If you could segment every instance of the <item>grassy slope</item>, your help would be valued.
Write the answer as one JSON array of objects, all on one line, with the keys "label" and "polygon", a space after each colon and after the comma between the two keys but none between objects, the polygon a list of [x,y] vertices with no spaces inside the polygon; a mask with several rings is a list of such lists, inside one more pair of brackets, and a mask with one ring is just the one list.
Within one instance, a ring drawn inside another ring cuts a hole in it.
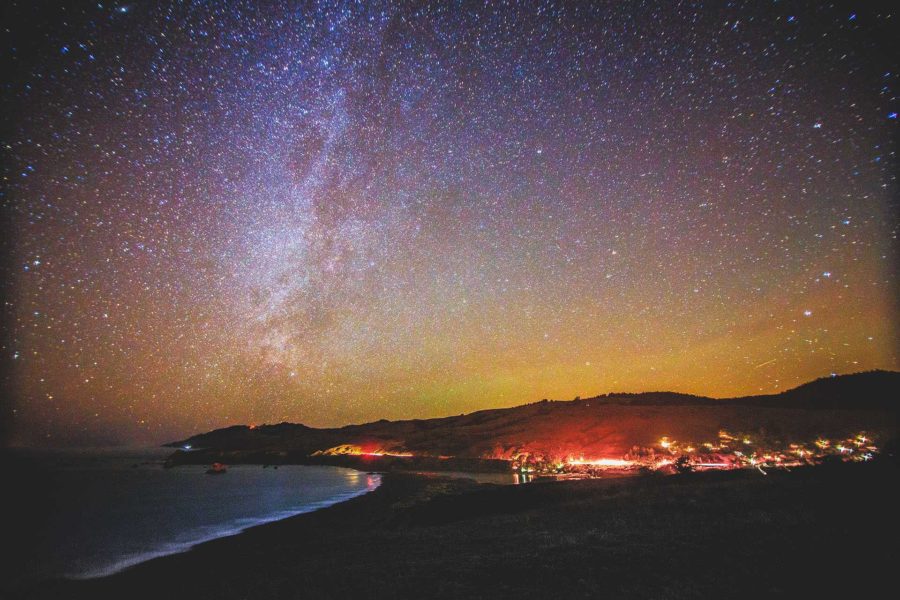
[{"label": "grassy slope", "polygon": [[883,440],[897,436],[898,414],[896,398],[900,397],[900,373],[874,372],[820,380],[777,395],[721,400],[667,393],[613,395],[569,402],[540,402],[507,409],[488,410],[449,418],[400,421],[383,421],[334,429],[314,429],[290,423],[253,429],[238,426],[187,439],[193,446],[241,450],[266,448],[276,450],[291,449],[307,453],[344,444],[356,444],[368,450],[406,450],[417,454],[507,458],[522,448],[558,456],[577,454],[594,457],[623,455],[633,446],[652,446],[664,435],[686,442],[714,441],[720,428],[786,442],[810,442],[818,436],[843,437],[864,430]]}]

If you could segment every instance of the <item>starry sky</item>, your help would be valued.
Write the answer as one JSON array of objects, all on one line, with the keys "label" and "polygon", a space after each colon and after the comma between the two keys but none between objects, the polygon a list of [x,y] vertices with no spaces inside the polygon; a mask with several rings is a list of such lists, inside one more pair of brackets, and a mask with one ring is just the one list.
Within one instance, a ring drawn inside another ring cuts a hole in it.
[{"label": "starry sky", "polygon": [[379,419],[426,417],[616,391],[671,390],[718,396],[778,391],[824,375],[900,366],[897,321],[897,165],[900,14],[890,6],[768,2],[451,3],[222,1],[38,3],[12,0],[3,8],[3,185],[6,432],[15,444],[156,443],[230,424],[294,421],[322,427]]}]

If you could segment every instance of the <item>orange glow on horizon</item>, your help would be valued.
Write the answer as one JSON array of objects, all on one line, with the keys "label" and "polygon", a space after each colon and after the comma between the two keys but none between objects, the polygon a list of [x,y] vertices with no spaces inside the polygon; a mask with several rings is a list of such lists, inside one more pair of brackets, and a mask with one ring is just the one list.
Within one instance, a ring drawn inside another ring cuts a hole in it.
[{"label": "orange glow on horizon", "polygon": [[578,465],[604,467],[629,467],[634,466],[637,462],[629,460],[610,458],[601,458],[599,459],[573,459],[566,462],[570,465]]}]

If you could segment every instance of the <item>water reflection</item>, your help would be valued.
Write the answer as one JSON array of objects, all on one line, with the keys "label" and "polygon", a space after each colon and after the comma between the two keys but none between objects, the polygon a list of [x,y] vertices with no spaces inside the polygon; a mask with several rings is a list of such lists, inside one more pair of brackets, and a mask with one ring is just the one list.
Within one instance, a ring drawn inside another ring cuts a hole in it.
[{"label": "water reflection", "polygon": [[521,474],[513,472],[476,472],[454,471],[415,471],[416,474],[429,476],[471,479],[478,483],[484,483],[500,485],[515,485],[529,482],[535,479],[534,474]]},{"label": "water reflection", "polygon": [[530,473],[514,473],[513,476],[514,480],[514,484],[523,484],[531,482],[535,479],[534,475]]}]

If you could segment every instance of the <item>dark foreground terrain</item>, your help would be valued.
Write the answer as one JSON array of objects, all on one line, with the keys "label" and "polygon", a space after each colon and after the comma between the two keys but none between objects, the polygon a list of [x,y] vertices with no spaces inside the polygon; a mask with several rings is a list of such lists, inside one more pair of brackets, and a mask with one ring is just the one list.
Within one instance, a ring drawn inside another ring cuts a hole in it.
[{"label": "dark foreground terrain", "polygon": [[318,512],[255,528],[240,535],[202,545],[187,553],[155,560],[111,577],[92,581],[50,583],[26,596],[54,598],[460,598],[850,598],[885,597],[895,586],[898,563],[897,464],[884,458],[874,463],[828,465],[785,472],[740,471],[543,483],[503,488],[435,477],[389,474],[376,492]]}]

